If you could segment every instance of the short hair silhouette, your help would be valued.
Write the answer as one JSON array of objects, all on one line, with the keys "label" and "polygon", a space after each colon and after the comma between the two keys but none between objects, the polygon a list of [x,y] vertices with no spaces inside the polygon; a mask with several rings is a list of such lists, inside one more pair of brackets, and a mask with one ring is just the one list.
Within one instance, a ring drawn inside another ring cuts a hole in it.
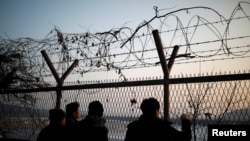
[{"label": "short hair silhouette", "polygon": [[74,112],[80,107],[80,104],[77,102],[73,102],[66,105],[66,116],[68,117],[72,117]]},{"label": "short hair silhouette", "polygon": [[65,119],[65,114],[63,110],[56,108],[54,109],[49,110],[49,116],[51,125],[52,124],[56,124],[62,120],[64,117]]},{"label": "short hair silhouette", "polygon": [[143,114],[146,115],[154,116],[157,109],[158,110],[160,109],[160,105],[157,99],[151,97],[147,99],[145,99],[143,100],[140,106],[140,110],[141,109]]},{"label": "short hair silhouette", "polygon": [[103,105],[98,101],[91,101],[93,102],[89,103],[88,109],[88,113],[89,115],[102,117],[103,115],[103,110],[104,112]]}]

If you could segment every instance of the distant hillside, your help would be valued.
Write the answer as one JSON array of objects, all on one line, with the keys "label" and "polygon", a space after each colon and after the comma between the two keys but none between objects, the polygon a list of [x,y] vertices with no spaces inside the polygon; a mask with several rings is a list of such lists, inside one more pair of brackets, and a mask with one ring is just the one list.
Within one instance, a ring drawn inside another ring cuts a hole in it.
[{"label": "distant hillside", "polygon": [[0,103],[0,114],[1,116],[16,117],[22,117],[39,116],[48,116],[48,111],[43,109],[35,109],[31,107],[26,107],[17,105],[3,104]]}]

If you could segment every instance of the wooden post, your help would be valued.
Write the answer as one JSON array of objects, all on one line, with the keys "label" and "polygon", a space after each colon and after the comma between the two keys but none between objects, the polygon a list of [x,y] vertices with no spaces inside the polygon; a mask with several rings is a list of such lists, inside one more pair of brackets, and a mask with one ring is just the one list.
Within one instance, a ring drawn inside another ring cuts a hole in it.
[{"label": "wooden post", "polygon": [[62,86],[64,81],[69,74],[73,69],[73,68],[77,66],[79,61],[77,60],[75,60],[73,64],[72,64],[62,76],[61,78],[60,78],[48,56],[45,50],[42,50],[41,52],[51,71],[53,75],[57,82],[57,86],[56,95],[57,93],[56,102],[56,106],[54,107],[59,108],[61,107],[62,91]]},{"label": "wooden post", "polygon": [[73,64],[68,68],[66,72],[62,75],[61,80],[63,83],[64,81],[69,74],[73,69],[73,68],[77,66],[79,62],[78,60],[75,60]]},{"label": "wooden post", "polygon": [[48,56],[45,50],[42,50],[41,53],[42,54],[44,58],[52,73],[57,82],[58,83],[62,83],[57,72],[56,71],[56,70],[53,65]]},{"label": "wooden post", "polygon": [[166,59],[163,49],[161,38],[160,38],[158,30],[153,30],[153,35],[155,42],[155,44],[157,48],[158,54],[162,68],[164,76],[164,114],[163,112],[164,116],[164,120],[167,121],[171,120],[170,119],[169,110],[169,85],[170,84],[166,83],[169,78],[169,72],[168,67],[166,61]]},{"label": "wooden post", "polygon": [[162,68],[164,75],[165,77],[165,74],[168,79],[169,76],[169,72],[168,67],[166,61],[166,59],[163,49],[161,38],[160,38],[158,30],[153,30],[153,35],[155,42],[155,44],[157,48],[158,54]]},{"label": "wooden post", "polygon": [[169,72],[171,72],[172,67],[174,63],[175,59],[179,49],[179,46],[176,45],[176,47],[175,45],[169,60],[168,65]]},{"label": "wooden post", "polygon": [[170,96],[169,84],[167,82],[169,78],[170,72],[174,63],[175,59],[179,49],[179,46],[175,46],[168,63],[167,65],[166,59],[163,48],[162,42],[160,37],[159,34],[158,30],[153,30],[153,35],[155,42],[155,46],[156,44],[158,54],[162,68],[164,76],[164,119],[165,121],[169,121],[170,120],[169,103],[169,94]]},{"label": "wooden post", "polygon": [[61,107],[62,91],[62,89],[61,89],[63,84],[62,83],[58,83],[57,85],[56,96],[56,103],[55,108],[56,108],[60,109]]}]

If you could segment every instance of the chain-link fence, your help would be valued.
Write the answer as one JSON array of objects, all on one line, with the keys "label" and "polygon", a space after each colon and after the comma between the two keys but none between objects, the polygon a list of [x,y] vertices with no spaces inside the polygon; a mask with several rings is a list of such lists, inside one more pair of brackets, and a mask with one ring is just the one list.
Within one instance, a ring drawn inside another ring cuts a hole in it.
[{"label": "chain-link fence", "polygon": [[[100,82],[84,82],[76,84],[68,83],[61,88],[62,92],[61,107],[64,111],[65,105],[71,102],[76,101],[80,103],[81,115],[81,120],[87,115],[87,107],[90,102],[94,100],[98,100],[103,103],[104,109],[104,116],[106,119],[106,124],[109,130],[109,140],[123,140],[126,132],[126,127],[128,123],[136,119],[140,116],[141,112],[139,108],[141,102],[144,98],[151,97],[157,98],[161,104],[161,116],[163,119],[164,107],[164,84],[169,84],[169,111],[169,115],[174,127],[181,131],[179,118],[182,113],[188,113],[192,115],[192,128],[193,140],[207,140],[207,124],[250,124],[250,73],[243,73],[245,74],[219,75],[196,77],[173,78],[166,80],[155,78],[147,78],[135,80],[130,80],[126,82],[106,81]],[[51,87],[39,89],[1,91],[0,108],[0,131],[2,137],[10,137],[24,139],[35,140],[37,135],[41,129],[48,124],[48,109],[56,107],[56,93],[57,87]]]}]

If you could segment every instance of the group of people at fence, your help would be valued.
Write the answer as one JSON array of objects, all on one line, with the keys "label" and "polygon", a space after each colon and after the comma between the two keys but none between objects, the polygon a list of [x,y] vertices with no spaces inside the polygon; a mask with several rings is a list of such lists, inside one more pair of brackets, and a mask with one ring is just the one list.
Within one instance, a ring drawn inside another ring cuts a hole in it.
[{"label": "group of people at fence", "polygon": [[[107,141],[110,139],[108,138],[109,130],[105,124],[106,120],[103,116],[104,109],[102,103],[99,101],[91,101],[88,106],[88,114],[85,118],[80,120],[80,104],[77,102],[73,102],[66,105],[66,109],[65,113],[62,109],[49,109],[49,117],[50,121],[48,125],[41,130],[37,137],[37,141],[60,140],[67,140],[74,141],[72,140],[87,141]],[[138,119],[128,124],[126,134],[124,140],[127,141],[136,141],[140,140],[153,141],[189,141],[192,139],[191,132],[191,124],[190,117],[186,114],[181,115],[182,126],[182,130],[180,131],[172,127],[170,123],[160,118],[159,119],[160,111],[160,105],[157,99],[151,97],[143,100],[140,107],[142,114]]]}]

